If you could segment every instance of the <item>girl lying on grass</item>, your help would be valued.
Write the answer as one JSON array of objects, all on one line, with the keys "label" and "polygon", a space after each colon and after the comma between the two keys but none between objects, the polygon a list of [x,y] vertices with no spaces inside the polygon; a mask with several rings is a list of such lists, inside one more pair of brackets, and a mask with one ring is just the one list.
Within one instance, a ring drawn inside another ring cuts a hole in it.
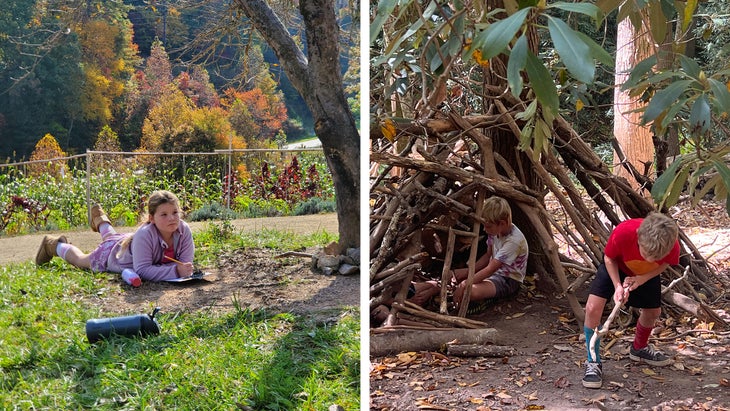
[{"label": "girl lying on grass", "polygon": [[195,248],[190,227],[181,218],[181,212],[177,196],[169,191],[160,190],[152,193],[147,201],[148,221],[144,223],[133,233],[120,234],[115,231],[110,220],[100,205],[96,204],[91,208],[90,225],[92,230],[101,234],[101,243],[95,250],[88,254],[83,253],[80,249],[70,244],[65,236],[56,236],[46,235],[43,239],[36,257],[36,264],[40,266],[48,262],[56,256],[77,267],[99,272],[103,271],[120,273],[126,269],[131,269],[138,274],[136,281],[132,280],[131,284],[136,287],[141,285],[140,279],[152,281],[160,281],[189,276],[194,272],[193,261]]}]

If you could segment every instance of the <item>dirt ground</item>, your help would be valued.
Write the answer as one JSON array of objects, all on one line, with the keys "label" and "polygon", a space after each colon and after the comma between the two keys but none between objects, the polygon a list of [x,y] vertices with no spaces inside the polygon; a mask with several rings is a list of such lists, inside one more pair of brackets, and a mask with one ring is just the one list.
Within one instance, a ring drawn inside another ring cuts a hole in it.
[{"label": "dirt ground", "polygon": [[[623,327],[615,325],[601,343],[604,380],[602,389],[588,389],[581,386],[585,356],[585,343],[566,300],[540,294],[528,283],[516,298],[503,302],[484,313],[470,318],[483,321],[501,334],[499,344],[515,347],[515,355],[503,358],[447,356],[439,352],[411,352],[393,356],[370,358],[370,410],[709,410],[730,410],[730,331],[682,315],[663,313],[661,325],[655,329],[650,342],[674,359],[674,364],[664,368],[633,363],[628,357],[628,347],[633,339],[634,324]],[[676,209],[674,216],[702,253],[720,274],[730,275],[730,221],[723,206],[706,204],[694,210]],[[730,323],[730,296],[726,295],[711,304],[725,320]],[[700,333],[701,328],[712,330]]]},{"label": "dirt ground", "polygon": [[[338,275],[328,276],[310,268],[311,259],[306,257],[274,258],[276,253],[270,250],[250,248],[232,251],[219,257],[215,267],[197,267],[211,274],[202,280],[179,283],[161,283],[145,282],[137,289],[123,283],[119,276],[110,273],[107,290],[86,303],[104,306],[104,312],[123,315],[151,312],[153,307],[160,307],[162,313],[189,312],[199,310],[211,310],[226,312],[234,309],[234,304],[252,309],[265,308],[273,312],[290,312],[309,315],[324,321],[330,316],[339,314],[342,306],[359,306],[359,275],[347,276]],[[338,231],[336,213],[293,217],[278,217],[232,220],[235,232],[252,232],[269,229],[302,234],[324,231],[334,233]],[[32,260],[44,234],[0,238],[0,264]],[[92,250],[99,243],[99,234],[88,230],[57,233],[66,235],[71,243],[86,251]],[[190,223],[192,230],[204,229],[207,223]],[[131,231],[135,228],[117,228],[121,232]],[[322,250],[305,250],[305,252],[314,253]]]}]

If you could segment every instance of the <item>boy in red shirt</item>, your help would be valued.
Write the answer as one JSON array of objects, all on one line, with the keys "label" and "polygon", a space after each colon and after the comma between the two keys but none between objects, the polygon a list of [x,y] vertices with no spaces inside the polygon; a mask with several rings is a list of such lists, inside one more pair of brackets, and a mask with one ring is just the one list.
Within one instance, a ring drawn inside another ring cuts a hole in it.
[{"label": "boy in red shirt", "polygon": [[670,364],[673,360],[648,345],[648,339],[656,321],[661,313],[661,290],[660,273],[671,265],[677,265],[679,261],[678,227],[672,219],[660,213],[650,213],[647,217],[627,220],[615,227],[608,240],[604,252],[604,263],[599,266],[595,277],[590,286],[590,291],[585,309],[584,333],[586,338],[587,358],[585,373],[582,382],[583,386],[589,388],[600,388],[602,384],[602,368],[599,349],[601,340],[596,341],[594,349],[597,358],[591,358],[590,340],[599,324],[607,300],[612,296],[616,304],[624,302],[629,306],[640,308],[640,315],[636,325],[635,337],[630,349],[630,360],[643,361],[651,365],[662,366]]}]

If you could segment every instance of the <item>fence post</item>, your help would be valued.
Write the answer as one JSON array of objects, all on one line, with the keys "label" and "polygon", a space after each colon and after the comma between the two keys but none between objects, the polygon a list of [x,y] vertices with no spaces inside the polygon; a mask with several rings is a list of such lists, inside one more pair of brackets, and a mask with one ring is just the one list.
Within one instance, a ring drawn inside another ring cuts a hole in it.
[{"label": "fence post", "polygon": [[91,197],[90,190],[91,168],[91,157],[89,153],[89,149],[87,147],[85,156],[86,160],[86,169],[87,173],[86,184],[86,193],[87,215],[87,221],[90,221],[90,207]]}]

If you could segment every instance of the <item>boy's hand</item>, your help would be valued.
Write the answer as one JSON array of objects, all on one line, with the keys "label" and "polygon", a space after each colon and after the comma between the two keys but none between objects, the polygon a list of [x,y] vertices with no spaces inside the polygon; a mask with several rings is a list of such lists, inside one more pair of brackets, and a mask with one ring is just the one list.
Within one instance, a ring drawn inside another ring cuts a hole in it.
[{"label": "boy's hand", "polygon": [[625,287],[625,285],[619,284],[615,289],[614,298],[615,304],[619,305],[626,301],[628,297],[630,290],[630,289]]}]

